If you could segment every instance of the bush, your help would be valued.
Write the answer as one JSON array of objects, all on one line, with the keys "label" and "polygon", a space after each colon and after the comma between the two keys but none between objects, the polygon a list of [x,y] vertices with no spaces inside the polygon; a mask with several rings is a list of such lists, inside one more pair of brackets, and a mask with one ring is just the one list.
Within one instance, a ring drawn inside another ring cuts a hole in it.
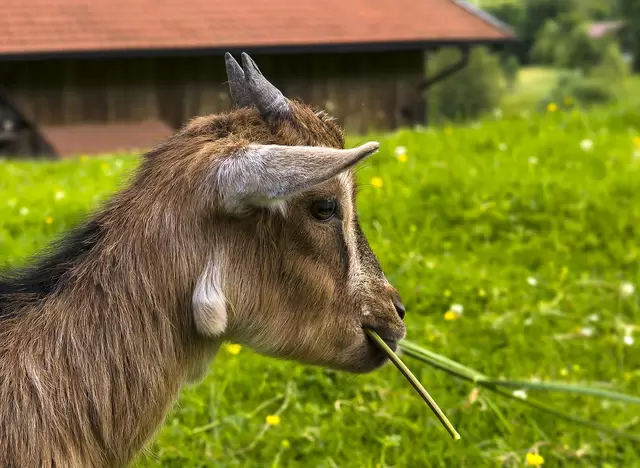
[{"label": "bush", "polygon": [[615,42],[611,42],[605,47],[602,58],[599,64],[592,70],[591,74],[595,77],[612,81],[619,80],[630,74],[630,67],[623,57],[619,45]]},{"label": "bush", "polygon": [[553,103],[559,107],[565,109],[574,107],[576,105],[583,107],[588,107],[599,104],[611,103],[616,101],[617,97],[615,93],[607,83],[603,81],[587,77],[582,72],[578,70],[576,71],[563,73],[559,78],[555,86],[550,93],[541,100],[539,104],[541,109],[545,109],[549,104]]},{"label": "bush", "polygon": [[[435,121],[475,119],[499,106],[505,90],[505,81],[502,68],[498,57],[490,52],[485,48],[477,48],[472,50],[469,62],[466,67],[441,81],[428,90],[428,107],[430,119]],[[429,55],[428,66],[429,75],[432,76],[447,67],[459,60],[459,52],[455,49],[444,49],[436,53]]]},{"label": "bush", "polygon": [[517,80],[520,67],[519,61],[517,57],[513,55],[508,55],[504,60],[502,65],[503,69],[504,77],[508,88],[513,88],[515,85]]}]

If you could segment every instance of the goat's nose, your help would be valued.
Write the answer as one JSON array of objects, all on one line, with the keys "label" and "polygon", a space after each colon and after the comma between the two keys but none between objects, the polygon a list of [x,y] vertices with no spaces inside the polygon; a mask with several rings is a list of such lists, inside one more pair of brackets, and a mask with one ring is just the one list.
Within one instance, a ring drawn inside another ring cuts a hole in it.
[{"label": "goat's nose", "polygon": [[401,319],[404,319],[406,311],[405,307],[402,302],[399,296],[394,295],[393,299],[393,303],[396,311]]}]

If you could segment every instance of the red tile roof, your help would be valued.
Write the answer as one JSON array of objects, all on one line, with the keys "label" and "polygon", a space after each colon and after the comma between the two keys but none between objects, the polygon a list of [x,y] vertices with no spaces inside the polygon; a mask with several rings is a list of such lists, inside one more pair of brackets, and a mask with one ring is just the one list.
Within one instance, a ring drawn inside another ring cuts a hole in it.
[{"label": "red tile roof", "polygon": [[72,157],[81,154],[96,155],[124,151],[144,151],[149,150],[159,143],[166,139],[174,133],[172,129],[162,122],[150,121],[146,122],[140,122],[47,126],[38,126],[38,133],[50,144],[57,155],[63,158]]},{"label": "red tile roof", "polygon": [[135,49],[228,48],[275,46],[339,45],[394,42],[466,41],[491,41],[509,39],[512,33],[461,0],[245,0],[241,1],[199,0],[3,0],[0,9],[0,55],[35,53],[114,51]]}]

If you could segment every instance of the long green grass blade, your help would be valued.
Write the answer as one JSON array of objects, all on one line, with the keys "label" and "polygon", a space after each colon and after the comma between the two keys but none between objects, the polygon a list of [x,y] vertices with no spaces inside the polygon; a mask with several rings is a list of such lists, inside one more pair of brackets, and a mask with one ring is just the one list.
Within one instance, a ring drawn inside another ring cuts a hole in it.
[{"label": "long green grass blade", "polygon": [[537,410],[551,414],[559,418],[593,429],[630,440],[640,442],[640,435],[625,432],[588,420],[567,414],[549,407],[541,402],[528,398],[524,399],[516,396],[501,387],[532,388],[567,393],[581,393],[593,396],[636,403],[638,399],[632,396],[610,391],[561,383],[520,382],[512,380],[503,380],[491,379],[470,368],[409,342],[402,341],[399,348],[408,356],[419,360],[437,369],[486,389],[504,397],[515,400]]}]

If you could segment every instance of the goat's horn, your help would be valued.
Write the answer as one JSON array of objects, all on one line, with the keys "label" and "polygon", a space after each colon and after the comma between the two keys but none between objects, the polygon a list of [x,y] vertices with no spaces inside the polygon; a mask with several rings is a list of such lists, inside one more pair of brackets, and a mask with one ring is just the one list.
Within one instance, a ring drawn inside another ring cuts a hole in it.
[{"label": "goat's horn", "polygon": [[248,54],[242,53],[243,68],[248,90],[252,101],[257,107],[264,119],[278,114],[286,114],[289,110],[289,103],[283,94],[263,76],[255,63]]},{"label": "goat's horn", "polygon": [[230,53],[225,53],[225,62],[229,88],[232,100],[238,107],[251,107],[253,104],[248,91],[244,73],[241,67]]}]

